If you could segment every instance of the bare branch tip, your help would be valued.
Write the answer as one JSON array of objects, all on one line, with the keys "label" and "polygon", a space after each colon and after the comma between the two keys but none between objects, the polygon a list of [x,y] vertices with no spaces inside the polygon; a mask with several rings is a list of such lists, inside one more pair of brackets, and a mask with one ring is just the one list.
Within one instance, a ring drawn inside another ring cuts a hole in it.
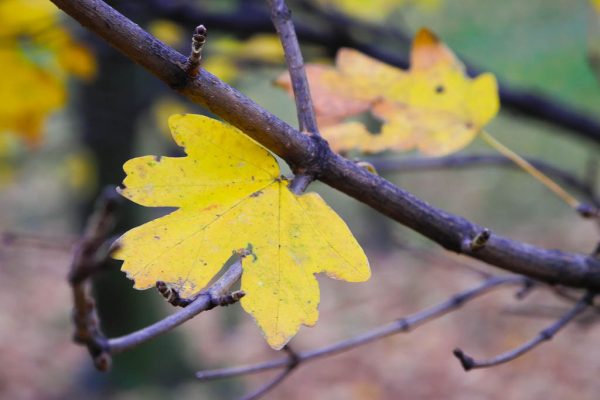
[{"label": "bare branch tip", "polygon": [[581,203],[577,206],[576,210],[582,217],[591,219],[594,218],[600,218],[600,209],[599,209],[593,205],[585,203]]},{"label": "bare branch tip", "polygon": [[102,352],[102,353],[95,357],[94,360],[94,364],[97,370],[103,372],[105,372],[109,371],[112,365],[112,358],[108,352]]},{"label": "bare branch tip", "polygon": [[192,78],[198,75],[200,67],[202,56],[202,51],[207,39],[207,28],[203,25],[198,25],[195,29],[192,37],[191,52],[188,58],[186,68],[187,73],[188,77]]},{"label": "bare branch tip", "polygon": [[453,352],[453,355],[460,361],[461,365],[466,372],[470,371],[473,367],[474,363],[474,359],[471,357],[465,354],[460,348],[456,348]]}]

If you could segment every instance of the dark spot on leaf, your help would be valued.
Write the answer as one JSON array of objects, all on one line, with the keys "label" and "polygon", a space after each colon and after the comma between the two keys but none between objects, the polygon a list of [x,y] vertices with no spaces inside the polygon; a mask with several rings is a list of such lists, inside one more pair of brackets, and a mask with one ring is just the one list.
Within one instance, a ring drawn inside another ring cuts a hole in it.
[{"label": "dark spot on leaf", "polygon": [[154,159],[156,162],[160,162],[162,158],[162,156],[154,156]]},{"label": "dark spot on leaf", "polygon": [[465,125],[467,129],[472,129],[474,126],[472,122],[467,122]]},{"label": "dark spot on leaf", "polygon": [[159,240],[160,240],[160,236],[155,235],[154,238],[154,239]]},{"label": "dark spot on leaf", "polygon": [[437,85],[435,88],[435,92],[439,94],[440,94],[444,93],[445,89],[446,88],[442,85]]},{"label": "dark spot on leaf", "polygon": [[263,193],[262,190],[258,190],[260,191],[257,191],[251,194],[250,197],[258,197]]}]

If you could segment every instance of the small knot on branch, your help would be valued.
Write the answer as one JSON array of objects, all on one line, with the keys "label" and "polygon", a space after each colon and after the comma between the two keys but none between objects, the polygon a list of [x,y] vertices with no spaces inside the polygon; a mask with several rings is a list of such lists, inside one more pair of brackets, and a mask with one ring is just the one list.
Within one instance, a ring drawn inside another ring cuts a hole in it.
[{"label": "small knot on branch", "polygon": [[164,281],[156,281],[156,287],[158,291],[165,299],[168,303],[176,307],[181,307],[183,308],[187,306],[196,299],[190,299],[181,297],[178,291],[171,287]]},{"label": "small knot on branch", "polygon": [[270,0],[271,14],[271,18],[276,20],[280,22],[286,22],[291,20],[292,15],[291,11],[284,1],[280,0]]},{"label": "small knot on branch", "polygon": [[462,244],[461,249],[464,253],[470,253],[479,250],[485,246],[489,240],[491,236],[491,231],[485,227],[483,230],[476,234],[474,238],[470,239],[465,239]]},{"label": "small knot on branch", "polygon": [[188,59],[186,70],[189,77],[194,77],[198,74],[202,57],[202,51],[207,39],[207,28],[203,25],[198,25],[194,31],[192,38],[191,52]]},{"label": "small knot on branch", "polygon": [[287,344],[281,349],[286,352],[288,357],[288,363],[287,368],[290,370],[295,368],[300,364],[301,360],[300,356]]},{"label": "small knot on branch", "polygon": [[535,283],[534,281],[529,279],[525,279],[523,285],[515,294],[515,298],[519,300],[523,300],[528,294],[530,294],[535,287]]},{"label": "small knot on branch", "polygon": [[238,290],[218,297],[213,297],[211,300],[213,307],[220,306],[228,306],[236,303],[247,294],[243,290]]},{"label": "small knot on branch", "polygon": [[470,371],[473,367],[475,363],[473,358],[465,354],[460,348],[456,348],[453,352],[454,356],[459,360],[462,366],[465,371]]},{"label": "small knot on branch", "polygon": [[374,165],[371,163],[367,161],[361,160],[357,160],[355,163],[357,166],[375,175],[379,175]]},{"label": "small knot on branch", "polygon": [[112,359],[111,355],[107,352],[102,352],[97,356],[93,358],[95,368],[99,371],[102,372],[106,372],[110,370],[112,363]]}]

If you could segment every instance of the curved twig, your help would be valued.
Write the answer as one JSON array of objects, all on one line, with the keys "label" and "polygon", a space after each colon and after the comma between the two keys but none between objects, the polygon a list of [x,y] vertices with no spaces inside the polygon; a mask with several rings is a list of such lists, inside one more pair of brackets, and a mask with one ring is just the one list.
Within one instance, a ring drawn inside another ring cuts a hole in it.
[{"label": "curved twig", "polygon": [[526,278],[517,276],[508,276],[504,277],[494,277],[487,279],[478,285],[455,295],[441,303],[383,326],[378,327],[356,336],[318,349],[296,353],[295,360],[288,357],[251,365],[197,372],[196,377],[201,380],[219,379],[255,373],[277,368],[288,367],[294,362],[299,365],[306,362],[344,352],[394,334],[409,331],[423,324],[457,309],[466,303],[501,286],[510,285],[523,285],[530,281]]},{"label": "curved twig", "polygon": [[[184,308],[177,312],[155,323],[137,331],[120,337],[108,340],[108,348],[111,354],[116,354],[121,353],[139,345],[171,330],[189,320],[204,311],[210,310],[216,306],[231,304],[226,294],[230,287],[238,281],[242,273],[242,257],[235,261],[219,279],[192,302]],[[239,300],[240,296],[234,300]]]},{"label": "curved twig", "polygon": [[466,354],[459,348],[455,349],[453,354],[457,357],[465,371],[469,371],[473,369],[493,367],[513,360],[532,350],[541,344],[552,339],[556,333],[557,333],[592,304],[593,298],[596,294],[588,293],[558,320],[548,327],[540,332],[536,337],[516,348],[486,360],[476,360]]}]

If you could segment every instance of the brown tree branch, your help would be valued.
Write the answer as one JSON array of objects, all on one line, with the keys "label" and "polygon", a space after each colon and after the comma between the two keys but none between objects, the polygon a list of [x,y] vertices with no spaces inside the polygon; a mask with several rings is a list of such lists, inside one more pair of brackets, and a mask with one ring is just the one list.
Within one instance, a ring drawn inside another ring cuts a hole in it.
[{"label": "brown tree branch", "polygon": [[478,285],[455,295],[443,302],[431,307],[388,324],[376,328],[351,338],[314,350],[295,353],[295,358],[287,357],[251,365],[220,369],[203,371],[198,372],[196,377],[201,380],[219,379],[261,372],[268,370],[286,367],[295,364],[300,365],[319,358],[327,357],[365,345],[391,335],[403,332],[407,332],[430,321],[440,317],[459,308],[466,303],[495,289],[507,285],[525,285],[530,281],[526,278],[517,276],[507,276],[503,277],[494,277],[487,279]]},{"label": "brown tree branch", "polygon": [[[317,172],[317,177],[325,183],[353,197],[438,243],[450,251],[461,252],[461,243],[474,237],[484,229],[462,217],[453,215],[430,205],[382,178],[366,171],[331,151],[324,141],[317,141],[302,134],[211,74],[201,68],[196,79],[189,79],[184,68],[186,58],[153,37],[131,21],[100,0],[51,0],[57,5],[89,29],[99,35],[131,59],[137,62],[173,88],[196,103],[204,106],[254,139],[287,161],[294,171],[305,169]],[[501,268],[551,283],[558,283],[568,286],[600,290],[600,260],[581,254],[545,249],[493,234],[482,249],[467,255]]]},{"label": "brown tree branch", "polygon": [[536,337],[516,348],[486,360],[476,360],[466,354],[459,348],[455,349],[453,353],[458,359],[465,371],[469,371],[473,369],[493,367],[513,360],[532,350],[541,344],[552,339],[556,333],[557,333],[585,310],[592,304],[595,293],[588,293],[558,320],[548,327],[540,332]]}]

